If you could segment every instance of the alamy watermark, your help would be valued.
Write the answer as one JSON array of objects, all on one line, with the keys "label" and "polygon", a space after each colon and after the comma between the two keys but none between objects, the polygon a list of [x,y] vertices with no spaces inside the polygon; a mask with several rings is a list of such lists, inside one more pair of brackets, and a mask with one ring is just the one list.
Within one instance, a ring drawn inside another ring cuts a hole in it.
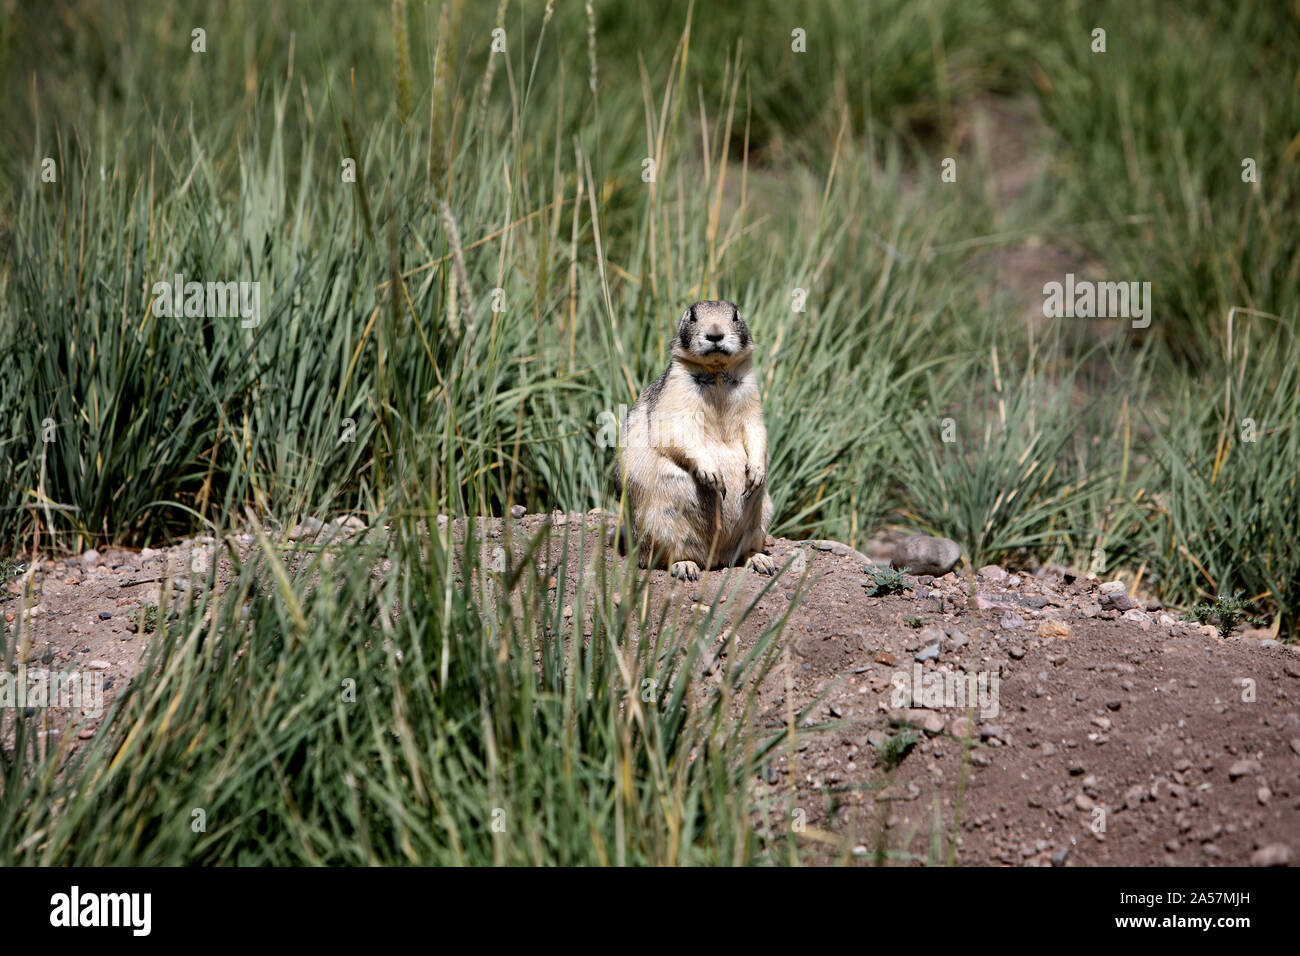
[{"label": "alamy watermark", "polygon": [[602,448],[651,447],[666,448],[679,447],[689,444],[698,427],[692,415],[671,415],[658,412],[647,414],[643,427],[632,429],[630,435],[627,423],[628,405],[620,404],[616,411],[604,410],[597,415],[597,445]]},{"label": "alamy watermark", "polygon": [[186,281],[183,274],[177,273],[172,281],[158,281],[152,287],[152,313],[155,317],[198,318],[240,318],[242,328],[256,328],[260,322],[261,312],[260,281],[205,282]]},{"label": "alamy watermark", "polygon": [[21,664],[14,672],[0,669],[0,708],[70,708],[83,710],[87,716],[100,717],[104,710],[104,675],[97,671],[53,671],[45,669],[30,669]]},{"label": "alamy watermark", "polygon": [[924,671],[920,663],[915,663],[910,671],[905,670],[895,671],[891,677],[891,706],[895,708],[913,707],[934,710],[945,708],[965,708],[973,703],[981,716],[986,719],[996,717],[999,712],[1000,678],[998,674],[983,671],[960,674],[946,669]]},{"label": "alamy watermark", "polygon": [[1073,273],[1066,273],[1065,282],[1050,281],[1043,285],[1044,300],[1043,314],[1050,318],[1132,318],[1132,328],[1145,329],[1151,324],[1151,282],[1095,282],[1088,280],[1076,280]]},{"label": "alamy watermark", "polygon": [[133,893],[83,892],[78,885],[72,885],[68,893],[55,893],[50,900],[51,910],[49,919],[51,927],[62,928],[95,927],[114,927],[129,928],[136,937],[149,936],[151,931],[152,893]]}]

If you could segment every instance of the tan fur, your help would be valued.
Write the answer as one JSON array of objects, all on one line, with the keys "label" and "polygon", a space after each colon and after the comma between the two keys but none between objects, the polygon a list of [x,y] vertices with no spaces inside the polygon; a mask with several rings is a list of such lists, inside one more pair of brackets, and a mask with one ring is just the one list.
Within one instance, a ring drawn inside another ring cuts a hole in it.
[{"label": "tan fur", "polygon": [[627,414],[621,472],[642,565],[668,566],[674,576],[695,580],[702,570],[724,566],[735,560],[763,573],[773,573],[776,564],[762,551],[773,508],[766,488],[767,438],[752,359],[753,344],[734,304],[723,302],[700,302],[685,311],[674,340],[671,363],[665,375],[644,390]]}]

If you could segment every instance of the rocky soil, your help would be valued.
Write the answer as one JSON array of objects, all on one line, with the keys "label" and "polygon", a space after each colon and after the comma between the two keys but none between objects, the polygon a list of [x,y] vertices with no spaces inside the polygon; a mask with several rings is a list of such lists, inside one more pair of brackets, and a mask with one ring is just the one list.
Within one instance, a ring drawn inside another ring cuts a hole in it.
[{"label": "rocky soil", "polygon": [[[752,789],[761,811],[755,824],[784,859],[790,838],[809,862],[955,863],[969,865],[1287,865],[1300,853],[1300,652],[1258,630],[1223,637],[1133,593],[1123,580],[1105,581],[1061,567],[979,569],[902,577],[902,593],[882,593],[863,567],[887,565],[895,549],[916,560],[917,541],[877,540],[866,555],[837,542],[772,539],[768,550],[784,569],[777,581],[740,568],[707,573],[700,582],[675,582],[663,571],[649,571],[648,599],[680,624],[714,613],[725,625],[699,676],[705,690],[769,628],[787,616],[777,663],[755,689],[761,733],[799,722],[796,738],[773,751]],[[189,584],[191,569],[213,559],[213,542],[197,538],[165,550],[91,552],[72,560],[42,560],[4,583],[0,611],[11,633],[21,625],[29,668],[100,670],[105,676],[106,708],[123,685],[137,676],[154,622],[147,606],[171,606]],[[582,628],[591,609],[574,607],[583,561],[560,570],[565,534],[572,550],[608,535],[607,515],[520,515],[488,521],[482,531],[489,554],[507,546],[521,555],[526,540],[550,523],[555,536],[538,558],[549,562],[556,599]],[[352,522],[295,528],[289,537],[347,535],[360,529]],[[737,620],[736,644],[727,650],[722,640]],[[78,733],[88,737],[102,717],[81,723]],[[928,553],[945,562],[949,549],[934,545]],[[238,536],[236,547],[250,548],[252,537]]]}]

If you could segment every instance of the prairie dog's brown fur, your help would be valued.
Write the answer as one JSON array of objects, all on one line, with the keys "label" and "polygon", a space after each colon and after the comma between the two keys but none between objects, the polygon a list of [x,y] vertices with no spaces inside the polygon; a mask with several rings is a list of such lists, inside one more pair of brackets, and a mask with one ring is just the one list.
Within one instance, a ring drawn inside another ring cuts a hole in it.
[{"label": "prairie dog's brown fur", "polygon": [[766,486],[768,457],[767,438],[752,359],[754,344],[734,303],[704,300],[685,310],[673,341],[671,362],[666,372],[643,390],[627,414],[621,460],[621,475],[641,564],[667,565],[673,577],[696,580],[701,571],[739,561],[759,572],[772,575],[777,565],[762,551],[773,508]]}]

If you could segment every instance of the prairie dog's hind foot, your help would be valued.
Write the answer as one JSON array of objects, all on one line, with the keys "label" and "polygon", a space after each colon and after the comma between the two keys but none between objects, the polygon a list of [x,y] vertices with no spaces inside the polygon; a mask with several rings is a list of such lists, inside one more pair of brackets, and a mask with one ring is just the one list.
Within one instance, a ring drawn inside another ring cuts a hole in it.
[{"label": "prairie dog's hind foot", "polygon": [[746,563],[746,567],[758,573],[766,575],[773,575],[777,569],[777,565],[773,558],[760,551],[752,554]]},{"label": "prairie dog's hind foot", "polygon": [[670,563],[669,572],[671,577],[684,580],[695,581],[699,579],[700,575],[700,566],[693,561],[686,560]]}]

